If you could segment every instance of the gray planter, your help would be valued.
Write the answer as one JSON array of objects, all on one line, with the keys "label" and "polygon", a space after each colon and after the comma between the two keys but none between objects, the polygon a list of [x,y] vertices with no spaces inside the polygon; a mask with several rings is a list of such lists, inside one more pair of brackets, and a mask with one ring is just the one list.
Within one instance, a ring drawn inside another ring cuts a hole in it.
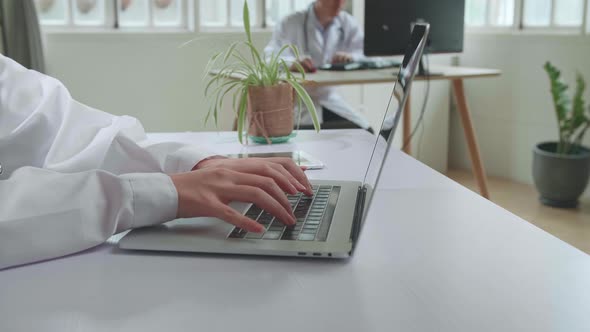
[{"label": "gray planter", "polygon": [[540,194],[540,200],[543,204],[555,207],[566,208],[572,208],[577,206],[579,198],[587,186],[590,174],[590,150],[584,147],[579,147],[577,153],[568,155],[557,154],[557,142],[545,142],[539,144],[534,148],[533,171],[533,176],[536,187]]}]

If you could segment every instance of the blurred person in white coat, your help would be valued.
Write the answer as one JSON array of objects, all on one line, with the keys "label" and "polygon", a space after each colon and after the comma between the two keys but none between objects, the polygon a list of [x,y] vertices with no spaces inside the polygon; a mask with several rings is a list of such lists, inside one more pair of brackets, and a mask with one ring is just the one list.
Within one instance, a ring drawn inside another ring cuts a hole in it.
[{"label": "blurred person in white coat", "polygon": [[217,157],[198,147],[177,143],[156,143],[148,141],[140,123],[132,117],[116,116],[91,108],[76,101],[58,80],[23,67],[6,56],[0,56],[0,269],[71,254],[101,244],[114,234],[130,229],[162,223],[176,218],[208,216],[217,217],[250,231],[264,231],[262,226],[237,212],[228,205],[231,201],[252,202],[267,210],[287,224],[294,224],[295,220],[284,192],[311,194],[311,187],[302,169],[296,166],[291,159],[230,159]]},{"label": "blurred person in white coat", "polygon": [[[289,48],[282,54],[285,60],[292,63],[298,61],[306,72],[313,72],[321,65],[331,63],[342,63],[362,60],[364,56],[363,51],[364,35],[362,30],[352,15],[342,10],[346,2],[345,0],[316,0],[306,9],[292,14],[284,18],[276,27],[271,40],[264,50],[267,57],[279,51],[284,45],[291,44],[295,45],[301,53],[298,60]],[[323,129],[340,128],[358,128],[369,129],[370,125],[367,118],[350,106],[336,91],[334,87],[308,87],[307,89],[315,104],[317,109],[322,111],[318,114]],[[308,112],[304,111],[302,115],[302,128],[311,128],[312,122]],[[290,69],[298,71],[294,64]]]}]

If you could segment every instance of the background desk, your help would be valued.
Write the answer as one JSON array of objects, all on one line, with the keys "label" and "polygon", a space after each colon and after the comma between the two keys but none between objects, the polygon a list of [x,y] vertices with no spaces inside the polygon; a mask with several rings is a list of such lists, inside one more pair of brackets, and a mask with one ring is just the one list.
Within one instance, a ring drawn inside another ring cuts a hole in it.
[{"label": "background desk", "polygon": [[[431,81],[440,80],[450,80],[457,105],[457,109],[461,119],[472,165],[472,171],[476,179],[482,196],[489,199],[489,193],[485,168],[482,161],[470,113],[465,95],[463,80],[470,78],[481,78],[496,77],[500,75],[501,71],[493,69],[472,68],[432,65],[430,71],[443,74],[428,77]],[[326,86],[351,85],[385,83],[393,82],[398,69],[392,68],[376,70],[342,71],[319,71],[315,73],[306,74],[306,80],[313,81],[314,85]],[[412,129],[411,122],[410,100],[409,99],[403,112],[402,137],[402,144],[404,152],[411,155],[411,144],[406,144],[410,141]],[[415,81],[423,81],[428,78],[422,76],[416,76]],[[234,79],[240,79],[240,75],[236,75]]]},{"label": "background desk", "polygon": [[[0,271],[0,331],[90,332],[97,331],[294,331],[450,331],[455,332],[470,331],[590,331],[590,257],[453,182],[397,150],[392,150],[382,182],[378,188],[355,257],[340,261],[178,254],[137,253],[122,251],[109,243],[71,257]],[[313,178],[359,179],[372,139],[363,130],[325,131],[319,134],[303,133],[288,145],[242,147],[236,143],[235,133],[162,134],[152,135],[154,139],[204,143],[220,153],[233,152],[302,149],[321,158],[328,166],[322,171],[308,173]]]},{"label": "background desk", "polygon": [[[489,69],[443,66],[436,66],[432,65],[430,71],[443,75],[434,75],[429,77],[430,80],[450,80],[452,84],[458,112],[460,116],[472,164],[472,170],[477,182],[482,196],[489,199],[489,193],[484,165],[481,159],[480,153],[468,105],[465,96],[463,79],[472,78],[482,78],[499,76],[501,73],[499,70]],[[390,69],[341,72],[335,71],[318,71],[317,73],[309,74],[305,77],[319,85],[327,85],[369,84],[380,83],[393,82],[395,69]],[[402,142],[403,149],[406,153],[411,154],[411,144],[409,144],[412,130],[411,121],[410,100],[408,100],[403,114],[402,137]],[[423,81],[427,79],[425,76],[417,76],[415,81]]]}]

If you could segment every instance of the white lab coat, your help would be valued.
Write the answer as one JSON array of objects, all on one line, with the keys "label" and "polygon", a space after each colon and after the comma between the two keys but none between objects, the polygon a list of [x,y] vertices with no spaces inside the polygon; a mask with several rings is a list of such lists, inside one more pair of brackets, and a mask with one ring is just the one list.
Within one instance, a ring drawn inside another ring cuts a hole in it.
[{"label": "white lab coat", "polygon": [[175,218],[178,204],[177,192],[168,174],[189,171],[201,160],[212,155],[201,149],[176,143],[153,144],[147,141],[143,128],[136,119],[126,116],[118,117],[91,108],[73,100],[67,89],[57,80],[34,71],[27,70],[9,58],[0,55],[0,163],[4,171],[0,175],[0,269],[12,266],[71,254],[100,244],[114,234],[128,229],[161,223]]},{"label": "white lab coat", "polygon": [[[353,60],[357,61],[364,58],[363,50],[364,36],[362,30],[354,18],[349,13],[342,11],[325,30],[321,26],[316,16],[312,5],[308,9],[294,13],[286,17],[276,27],[271,40],[266,47],[264,51],[267,57],[277,52],[286,44],[296,45],[302,55],[310,56],[316,66],[331,62],[333,56],[338,52],[344,52],[352,54]],[[369,123],[366,117],[354,110],[336,91],[335,87],[316,87],[307,89],[319,112],[322,106],[353,122],[363,128],[369,128]],[[283,57],[288,63],[296,60],[294,54],[288,50],[283,53]],[[312,124],[311,119],[308,112],[303,112],[301,124]],[[322,119],[320,111],[319,118]]]}]

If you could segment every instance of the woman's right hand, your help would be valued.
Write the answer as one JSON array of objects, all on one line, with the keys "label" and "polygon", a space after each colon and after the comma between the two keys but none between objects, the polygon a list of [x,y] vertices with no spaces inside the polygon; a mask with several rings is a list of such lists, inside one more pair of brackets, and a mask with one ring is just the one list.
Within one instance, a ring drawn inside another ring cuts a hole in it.
[{"label": "woman's right hand", "polygon": [[[271,176],[265,176],[218,167],[211,167],[184,173],[174,174],[170,176],[178,194],[177,218],[204,217],[216,217],[245,230],[255,232],[264,232],[265,228],[255,221],[241,214],[229,206],[230,202],[235,201],[253,203],[271,214],[287,225],[295,225],[295,218],[288,200],[283,190],[276,184],[283,179],[275,179]],[[283,175],[274,175],[279,177]]]}]

